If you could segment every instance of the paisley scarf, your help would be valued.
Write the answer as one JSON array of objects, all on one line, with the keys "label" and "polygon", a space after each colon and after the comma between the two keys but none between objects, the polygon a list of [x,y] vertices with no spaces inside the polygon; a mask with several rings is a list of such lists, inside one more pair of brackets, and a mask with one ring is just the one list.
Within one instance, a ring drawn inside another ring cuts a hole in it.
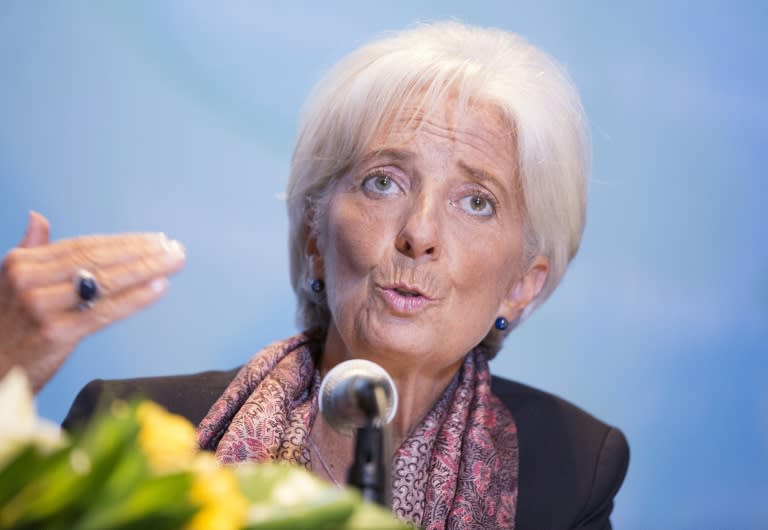
[{"label": "paisley scarf", "polygon": [[[468,354],[461,368],[441,397],[394,454],[392,466],[392,510],[398,517],[428,529],[459,528],[514,528],[518,477],[518,450],[516,424],[508,409],[491,393],[491,378],[484,352],[479,346]],[[305,335],[300,334],[289,339],[273,343],[251,359],[240,371],[200,424],[198,432],[198,442],[202,448],[215,451],[221,463],[282,460],[310,467],[309,434],[318,411],[318,392],[320,380],[313,353],[319,347]]]}]

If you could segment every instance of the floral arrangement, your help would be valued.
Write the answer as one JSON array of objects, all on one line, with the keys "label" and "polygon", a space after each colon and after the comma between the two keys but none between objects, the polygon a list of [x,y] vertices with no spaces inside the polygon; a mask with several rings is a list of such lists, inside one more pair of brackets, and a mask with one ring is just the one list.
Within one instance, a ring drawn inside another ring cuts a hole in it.
[{"label": "floral arrangement", "polygon": [[182,417],[171,414],[153,402],[117,402],[70,438],[56,426],[37,417],[29,384],[22,369],[13,369],[0,383],[0,528],[93,529],[206,529],[351,528],[402,529],[409,528],[381,507],[364,501],[354,489],[335,487],[299,467],[282,464],[249,464],[231,467],[220,467],[212,454],[198,450],[193,426]]}]

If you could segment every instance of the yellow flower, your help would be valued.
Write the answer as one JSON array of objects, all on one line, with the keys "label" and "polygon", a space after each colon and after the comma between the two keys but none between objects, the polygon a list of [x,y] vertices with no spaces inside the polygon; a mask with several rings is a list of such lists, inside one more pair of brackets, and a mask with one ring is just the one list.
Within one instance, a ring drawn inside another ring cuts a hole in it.
[{"label": "yellow flower", "polygon": [[138,437],[138,442],[148,459],[153,470],[159,473],[168,473],[180,471],[188,471],[193,473],[193,481],[189,494],[192,501],[200,507],[200,511],[193,517],[186,527],[187,530],[220,530],[239,529],[244,523],[249,504],[240,491],[238,480],[232,470],[220,467],[212,454],[199,451],[194,427],[186,419],[168,412],[160,406],[151,402],[142,402],[137,409],[137,416],[141,426]]},{"label": "yellow flower", "polygon": [[138,437],[139,445],[148,458],[152,469],[159,473],[167,473],[185,470],[191,466],[198,452],[195,428],[185,418],[168,412],[160,406],[151,402],[142,402],[137,409],[137,416],[141,426]]},{"label": "yellow flower", "polygon": [[195,476],[190,494],[193,501],[201,506],[201,509],[186,526],[186,530],[222,530],[239,529],[244,524],[249,506],[248,502],[241,492],[237,478],[234,472],[230,468],[202,466]]}]

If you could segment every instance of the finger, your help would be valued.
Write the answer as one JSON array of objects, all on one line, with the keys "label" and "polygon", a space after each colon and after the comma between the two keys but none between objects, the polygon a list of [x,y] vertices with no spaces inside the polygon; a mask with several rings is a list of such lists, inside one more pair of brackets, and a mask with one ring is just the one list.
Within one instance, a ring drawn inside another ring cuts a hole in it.
[{"label": "finger", "polygon": [[184,249],[179,242],[173,242],[165,253],[158,254],[146,257],[126,263],[115,265],[106,269],[101,273],[97,273],[97,279],[100,283],[101,288],[106,296],[111,296],[129,289],[178,272],[184,266],[186,259]]},{"label": "finger", "polygon": [[[99,298],[94,302],[94,306],[104,304],[111,298],[128,289],[143,285],[155,279],[163,278],[178,271],[184,266],[185,258],[181,249],[174,252],[154,255],[104,269],[100,269],[93,272],[99,287]],[[77,309],[82,302],[71,278],[67,278],[63,281],[50,285],[29,289],[25,297],[25,302],[28,309],[39,321],[46,321],[55,313]]]},{"label": "finger", "polygon": [[171,240],[163,233],[129,233],[114,235],[97,235],[83,236],[57,241],[41,247],[15,249],[16,259],[25,263],[48,263],[70,259],[79,260],[94,265],[107,265],[111,263],[115,256],[130,254],[140,255],[150,249],[161,249],[170,244]]},{"label": "finger", "polygon": [[128,317],[158,300],[167,290],[169,283],[164,277],[122,292],[109,299],[101,300],[90,309],[82,311],[73,311],[60,313],[59,316],[44,326],[43,333],[48,340],[55,342],[77,341],[86,336],[110,324]]},{"label": "finger", "polygon": [[48,220],[41,214],[34,211],[30,211],[26,231],[19,246],[26,248],[36,247],[48,243],[50,235],[50,226]]},{"label": "finger", "polygon": [[140,236],[120,236],[129,240],[120,245],[109,245],[105,248],[93,247],[88,255],[82,252],[65,256],[58,260],[42,262],[30,262],[18,257],[16,252],[9,253],[6,259],[6,266],[11,272],[15,287],[20,290],[50,286],[60,283],[71,283],[78,270],[85,269],[98,277],[101,271],[117,265],[139,262],[162,256],[172,261],[183,260],[185,254],[184,247],[177,241],[170,241],[164,236],[159,239],[152,234],[148,237]]}]

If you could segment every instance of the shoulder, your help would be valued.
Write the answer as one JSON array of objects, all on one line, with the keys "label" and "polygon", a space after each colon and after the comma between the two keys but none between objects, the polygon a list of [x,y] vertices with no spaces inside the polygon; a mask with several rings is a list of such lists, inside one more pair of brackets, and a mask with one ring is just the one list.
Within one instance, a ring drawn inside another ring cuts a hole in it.
[{"label": "shoulder", "polygon": [[627,441],[621,431],[600,421],[576,406],[552,394],[501,378],[493,377],[493,392],[510,410],[517,425],[519,449],[519,484],[517,526],[518,530],[533,528],[610,528],[609,518],[613,505],[613,499],[623,481],[628,466],[629,452]]},{"label": "shoulder", "polygon": [[200,422],[215,400],[219,397],[238,372],[239,367],[231,370],[221,371],[207,371],[193,374],[116,380],[94,380],[89,383],[79,392],[62,424],[65,429],[71,430],[89,419],[96,409],[103,404],[115,399],[128,399],[136,397],[148,398],[162,405],[171,412],[181,415],[196,425]]}]

